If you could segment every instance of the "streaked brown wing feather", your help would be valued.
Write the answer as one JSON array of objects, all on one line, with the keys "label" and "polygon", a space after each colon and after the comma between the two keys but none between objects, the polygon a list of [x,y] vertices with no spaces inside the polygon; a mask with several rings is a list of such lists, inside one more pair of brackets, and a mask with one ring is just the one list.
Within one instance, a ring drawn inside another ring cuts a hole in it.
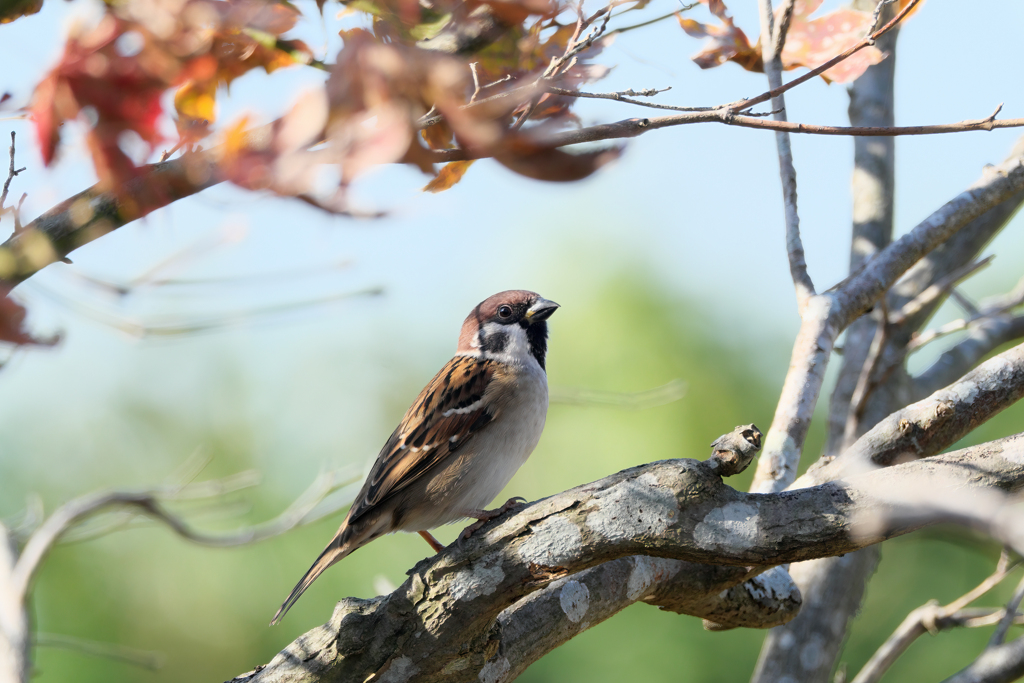
[{"label": "streaked brown wing feather", "polygon": [[349,514],[349,525],[373,507],[417,480],[487,425],[495,416],[496,407],[484,401],[484,395],[494,376],[497,364],[492,361],[457,355],[427,384],[381,451]]}]

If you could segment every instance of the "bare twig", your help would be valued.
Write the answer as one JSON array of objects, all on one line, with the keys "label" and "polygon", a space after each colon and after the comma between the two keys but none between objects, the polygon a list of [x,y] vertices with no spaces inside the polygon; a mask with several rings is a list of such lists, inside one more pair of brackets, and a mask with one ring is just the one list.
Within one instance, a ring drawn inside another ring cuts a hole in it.
[{"label": "bare twig", "polygon": [[318,477],[307,491],[288,508],[272,520],[225,534],[207,534],[193,530],[179,516],[164,508],[164,502],[173,497],[163,495],[158,491],[100,493],[84,496],[61,506],[32,534],[14,565],[10,581],[12,595],[24,601],[31,583],[42,562],[55,544],[79,523],[93,516],[107,511],[128,508],[162,523],[183,538],[201,545],[216,547],[232,547],[256,542],[279,535],[296,527],[335,512],[336,508],[314,516],[310,515],[324,497],[341,486],[354,481],[353,477],[333,472],[327,472]]},{"label": "bare twig", "polygon": [[956,304],[960,306],[962,310],[971,316],[977,315],[979,311],[976,305],[954,287],[954,288],[949,291],[950,298],[953,299]]},{"label": "bare twig", "polygon": [[991,255],[983,259],[969,263],[962,267],[954,270],[931,285],[889,318],[888,324],[895,326],[904,324],[907,319],[915,315],[944,295],[952,294],[956,285],[967,277],[976,273],[989,265],[995,256]]},{"label": "bare twig", "polygon": [[478,62],[471,62],[469,65],[474,85],[474,90],[468,102],[471,106],[475,101],[480,92],[481,88],[478,71]]},{"label": "bare twig", "polygon": [[619,34],[648,26],[674,17],[683,12],[688,11],[700,5],[699,1],[685,5],[674,11],[649,20],[632,25],[614,29],[608,32],[609,35]]},{"label": "bare twig", "polygon": [[[802,314],[807,302],[815,293],[815,288],[809,276],[800,231],[797,198],[797,181],[790,140],[787,131],[777,131],[776,138],[783,197],[785,224],[785,241],[791,275],[795,286],[798,310]],[[781,54],[793,9],[793,0],[785,0],[778,29],[774,27],[774,14],[771,0],[759,0],[762,53],[765,73],[768,78],[770,90],[777,90],[782,84],[782,67]],[[780,92],[772,97],[771,104],[776,122],[787,122],[784,94]]]},{"label": "bare twig", "polygon": [[[913,610],[857,674],[852,683],[876,683],[917,638],[929,632],[933,634],[956,627],[980,627],[1001,621],[1007,613],[1004,609],[992,608],[964,609],[971,603],[1000,583],[1018,564],[1003,561],[1008,557],[1004,551],[996,571],[969,592],[945,606],[939,606],[935,600]],[[1024,615],[1009,613],[1010,620],[1024,623]]]},{"label": "bare twig", "polygon": [[991,636],[988,645],[989,649],[1003,644],[1010,626],[1014,623],[1017,611],[1024,596],[1024,579],[1019,584],[1014,594],[1005,607],[1005,612],[997,627]]},{"label": "bare twig", "polygon": [[[0,263],[10,264],[0,271],[0,281],[10,285],[19,283],[47,265],[61,259],[77,248],[144,215],[157,206],[146,206],[143,212],[122,202],[119,197],[132,196],[137,186],[157,181],[164,187],[163,206],[222,182],[217,173],[218,150],[213,149],[186,155],[166,162],[140,167],[137,179],[113,192],[99,186],[94,186],[62,202],[25,226],[23,232],[0,245]],[[554,148],[586,142],[634,137],[650,130],[689,123],[712,122],[761,128],[786,125],[791,132],[816,132],[800,124],[763,120],[747,116],[728,116],[724,109],[708,112],[681,113],[664,117],[626,120],[553,135],[539,141]],[[1024,119],[1015,121],[973,122],[943,126],[899,128],[837,128],[825,133],[841,135],[894,135],[944,133],[1024,125]],[[430,151],[430,158],[436,162],[483,158],[484,154],[472,154],[463,149]],[[258,149],[267,144],[273,126],[265,126],[246,134],[251,144]],[[49,248],[38,249],[40,236],[46,238]],[[81,207],[89,207],[84,222]]]},{"label": "bare twig", "polygon": [[870,35],[874,35],[877,30],[882,18],[882,13],[884,8],[897,0],[879,0],[872,14],[872,19],[868,33]]},{"label": "bare twig", "polygon": [[661,89],[645,89],[637,91],[631,89],[623,91],[608,93],[592,93],[562,88],[555,86],[548,86],[544,89],[550,93],[566,97],[583,98],[608,99],[627,103],[650,108],[667,110],[692,112],[697,111],[708,111],[710,108],[684,107],[661,104],[648,101],[633,99],[637,96],[649,97],[672,88],[668,87]]},{"label": "bare twig", "polygon": [[74,651],[90,656],[126,663],[152,671],[162,668],[164,659],[162,653],[150,651],[144,651],[113,643],[104,643],[62,634],[42,633],[36,633],[33,639],[33,645],[37,647],[45,647],[62,649]]},{"label": "bare twig", "polygon": [[82,304],[57,292],[42,283],[34,281],[28,285],[32,290],[67,310],[140,339],[171,338],[218,332],[240,325],[258,323],[285,314],[315,309],[363,297],[377,297],[383,294],[383,288],[375,287],[360,290],[334,293],[319,297],[225,312],[217,315],[192,318],[167,318],[151,320],[142,320],[131,318],[99,308]]},{"label": "bare twig", "polygon": [[[896,137],[901,136],[942,134],[1024,127],[1024,118],[991,121],[987,118],[948,124],[882,127],[826,126],[765,119],[748,115],[730,114],[728,107],[717,107],[706,111],[684,112],[660,117],[628,119],[549,135],[537,141],[551,147],[559,147],[590,142],[636,137],[650,131],[663,128],[704,123],[712,123],[780,132],[837,136]],[[461,148],[445,150],[432,150],[428,153],[434,163],[485,158],[490,155],[482,152],[470,152]],[[477,105],[488,100],[477,100]]]},{"label": "bare twig", "polygon": [[679,378],[663,385],[652,389],[634,392],[613,392],[553,387],[550,390],[550,402],[573,405],[588,405],[617,407],[629,409],[644,409],[667,404],[680,400],[686,393],[687,383]]},{"label": "bare twig", "polygon": [[880,313],[875,334],[850,401],[850,405],[843,440],[844,445],[850,445],[855,441],[858,429],[864,414],[872,385],[873,377],[878,365],[885,347],[888,330],[886,305],[884,297],[879,304]]},{"label": "bare twig", "polygon": [[1014,316],[997,316],[981,321],[971,329],[966,338],[942,354],[925,372],[914,378],[911,388],[913,397],[920,397],[934,391],[951,382],[974,366],[983,357],[1003,344],[1024,337],[1024,314]]},{"label": "bare twig", "polygon": [[15,169],[15,132],[11,131],[11,144],[9,149],[10,161],[8,175],[3,185],[0,195],[0,216],[9,209],[5,208],[5,204],[8,194],[10,185],[14,177],[26,170],[26,166],[19,169]]},{"label": "bare twig", "polygon": [[795,0],[784,0],[779,12],[779,23],[772,29],[773,41],[772,54],[781,58],[792,17],[795,4]]},{"label": "bare twig", "polygon": [[941,337],[967,328],[982,320],[988,319],[1003,315],[1024,304],[1024,278],[1022,278],[1011,292],[1005,295],[988,300],[971,317],[958,319],[934,329],[925,332],[912,338],[907,345],[907,352],[909,353]]}]

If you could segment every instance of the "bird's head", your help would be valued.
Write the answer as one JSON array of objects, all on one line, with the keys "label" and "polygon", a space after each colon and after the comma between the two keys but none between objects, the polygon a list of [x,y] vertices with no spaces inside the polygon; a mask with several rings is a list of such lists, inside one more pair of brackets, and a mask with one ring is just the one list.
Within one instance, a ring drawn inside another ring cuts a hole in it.
[{"label": "bird's head", "polygon": [[533,359],[544,369],[548,333],[547,320],[559,305],[533,292],[524,290],[509,290],[494,295],[481,302],[467,317],[463,325],[459,340],[458,353],[468,355],[478,355],[482,357],[512,363],[526,363]]}]

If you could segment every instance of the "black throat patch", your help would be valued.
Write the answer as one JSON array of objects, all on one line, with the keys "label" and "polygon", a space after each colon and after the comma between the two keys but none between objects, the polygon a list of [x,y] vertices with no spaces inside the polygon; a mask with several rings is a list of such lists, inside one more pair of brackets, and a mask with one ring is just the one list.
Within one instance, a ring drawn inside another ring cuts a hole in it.
[{"label": "black throat patch", "polygon": [[530,353],[534,356],[542,369],[546,369],[545,364],[546,351],[547,347],[548,330],[546,321],[540,321],[526,327],[526,330]]}]

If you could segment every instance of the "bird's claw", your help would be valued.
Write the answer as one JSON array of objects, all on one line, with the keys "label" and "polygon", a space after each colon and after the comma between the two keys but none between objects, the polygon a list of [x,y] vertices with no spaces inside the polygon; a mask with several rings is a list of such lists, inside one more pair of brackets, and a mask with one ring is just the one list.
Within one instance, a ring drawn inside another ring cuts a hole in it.
[{"label": "bird's claw", "polygon": [[477,510],[467,515],[475,518],[478,520],[464,529],[460,534],[458,538],[460,540],[468,539],[477,531],[490,521],[506,514],[511,511],[521,507],[526,503],[526,499],[521,497],[516,496],[509,499],[501,506],[494,510]]}]

